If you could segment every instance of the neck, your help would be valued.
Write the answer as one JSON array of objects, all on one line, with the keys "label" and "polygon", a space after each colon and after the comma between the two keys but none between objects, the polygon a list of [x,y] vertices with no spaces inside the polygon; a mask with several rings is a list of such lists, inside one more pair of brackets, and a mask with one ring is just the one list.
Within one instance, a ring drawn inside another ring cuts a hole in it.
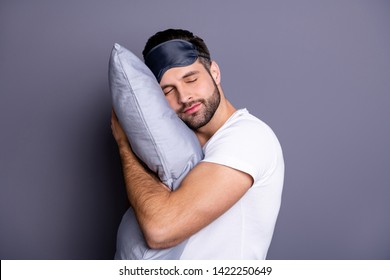
[{"label": "neck", "polygon": [[210,121],[204,126],[196,130],[195,133],[202,147],[214,134],[215,134],[217,130],[223,126],[225,122],[229,119],[236,110],[232,104],[226,99],[224,97],[222,93],[221,95],[221,100],[219,105],[214,115]]}]

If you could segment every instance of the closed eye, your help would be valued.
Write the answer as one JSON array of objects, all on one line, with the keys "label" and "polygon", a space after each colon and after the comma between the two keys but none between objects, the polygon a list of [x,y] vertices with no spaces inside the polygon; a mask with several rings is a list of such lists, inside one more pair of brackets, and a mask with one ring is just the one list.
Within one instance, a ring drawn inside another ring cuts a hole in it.
[{"label": "closed eye", "polygon": [[193,79],[185,81],[188,83],[192,83],[197,81],[197,78],[195,78]]},{"label": "closed eye", "polygon": [[165,88],[164,91],[163,89],[164,95],[168,95],[169,93],[173,92],[174,88],[175,87],[167,87],[169,88]]}]

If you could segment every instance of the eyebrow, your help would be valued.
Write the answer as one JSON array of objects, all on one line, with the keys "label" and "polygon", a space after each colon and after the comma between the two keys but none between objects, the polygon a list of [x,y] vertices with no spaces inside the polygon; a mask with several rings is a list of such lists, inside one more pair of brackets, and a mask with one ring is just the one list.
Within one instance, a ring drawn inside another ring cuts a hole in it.
[{"label": "eyebrow", "polygon": [[[184,79],[194,75],[199,74],[200,71],[196,70],[192,71],[190,71],[184,74],[181,78],[182,79]],[[163,90],[169,87],[173,87],[173,85],[169,84],[167,84],[161,87],[162,89]]]},{"label": "eyebrow", "polygon": [[197,71],[191,71],[182,76],[182,79],[184,79],[188,77],[199,73],[199,71],[195,70]]}]

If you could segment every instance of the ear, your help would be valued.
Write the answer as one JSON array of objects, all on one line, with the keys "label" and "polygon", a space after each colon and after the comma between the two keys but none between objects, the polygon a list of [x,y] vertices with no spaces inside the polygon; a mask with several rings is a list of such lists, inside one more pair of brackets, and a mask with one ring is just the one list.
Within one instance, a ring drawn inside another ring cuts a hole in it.
[{"label": "ear", "polygon": [[219,85],[221,81],[221,75],[220,70],[218,64],[214,61],[212,61],[210,67],[210,71],[211,75],[213,78],[216,84]]}]

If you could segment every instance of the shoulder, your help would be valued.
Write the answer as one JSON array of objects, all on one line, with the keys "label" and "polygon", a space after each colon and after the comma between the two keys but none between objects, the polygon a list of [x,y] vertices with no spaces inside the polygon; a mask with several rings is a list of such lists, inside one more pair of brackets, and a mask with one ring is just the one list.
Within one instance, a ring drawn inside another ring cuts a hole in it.
[{"label": "shoulder", "polygon": [[260,148],[270,148],[269,146],[275,145],[280,146],[279,142],[273,130],[264,122],[251,114],[245,109],[241,109],[236,112],[213,136],[205,145],[204,148],[205,152],[209,149],[222,144],[227,144],[231,143],[231,145],[242,144],[253,145]]},{"label": "shoulder", "polygon": [[205,155],[204,161],[208,161],[223,164],[240,170],[250,174],[255,179],[273,166],[281,154],[281,148],[278,140],[272,129],[265,123],[251,114],[245,109],[241,109],[236,112],[213,136],[203,147]]}]

